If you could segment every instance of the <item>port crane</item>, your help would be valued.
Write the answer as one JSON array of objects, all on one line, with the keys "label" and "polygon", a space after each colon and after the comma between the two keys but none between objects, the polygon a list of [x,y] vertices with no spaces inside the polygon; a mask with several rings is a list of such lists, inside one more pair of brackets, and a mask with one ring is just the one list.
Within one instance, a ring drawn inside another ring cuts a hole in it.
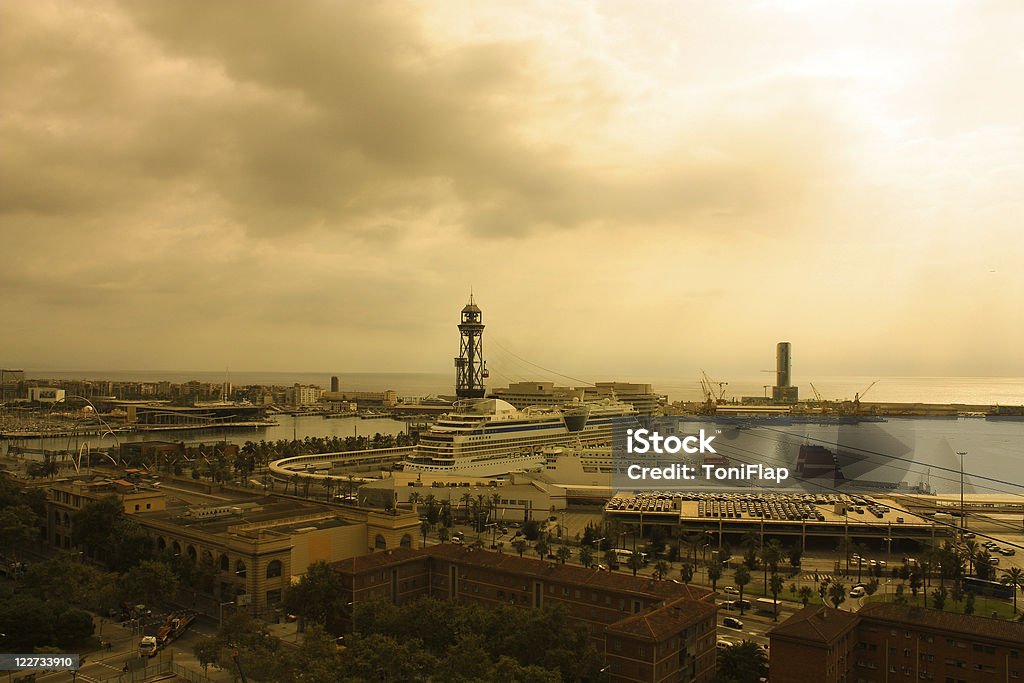
[{"label": "port crane", "polygon": [[810,387],[816,399],[819,403],[825,401],[821,394],[811,382]]},{"label": "port crane", "polygon": [[863,390],[859,393],[855,394],[854,403],[859,403],[862,398],[877,384],[878,380],[875,380]]}]

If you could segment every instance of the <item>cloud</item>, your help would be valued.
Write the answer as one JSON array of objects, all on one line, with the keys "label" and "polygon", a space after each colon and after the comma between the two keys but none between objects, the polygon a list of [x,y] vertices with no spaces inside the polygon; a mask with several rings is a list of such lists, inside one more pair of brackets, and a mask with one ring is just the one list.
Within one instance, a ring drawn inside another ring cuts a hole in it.
[{"label": "cloud", "polygon": [[[928,4],[893,13],[879,5],[827,11],[811,3],[759,3],[748,11],[725,5],[653,5],[651,11],[578,3],[524,5],[399,2],[94,2],[73,4],[42,1],[0,5],[0,236],[5,267],[0,270],[0,313],[21,331],[7,352],[22,363],[165,362],[181,368],[219,366],[228,353],[253,368],[326,367],[343,357],[356,369],[433,369],[450,363],[453,317],[471,284],[487,302],[494,329],[533,357],[590,368],[634,364],[647,373],[684,364],[753,367],[777,338],[807,339],[830,365],[871,365],[879,347],[898,349],[891,366],[922,367],[922,355],[888,335],[927,335],[927,325],[909,324],[907,311],[941,308],[941,277],[922,263],[946,263],[969,251],[1001,267],[1003,292],[1020,292],[1021,282],[1004,259],[1022,244],[1011,219],[1021,209],[1021,96],[1010,86],[1021,65],[1013,29],[1021,19],[1012,6],[932,12]],[[1004,339],[1020,338],[1020,320],[999,297],[982,313],[951,312],[952,319],[1006,326]],[[967,337],[958,337],[927,358],[933,373],[969,355]],[[658,338],[639,341],[632,319],[662,314]],[[80,333],[72,346],[46,334],[49,325]],[[864,353],[848,333],[852,319],[873,350]],[[875,310],[879,302],[900,302],[899,314]],[[942,41],[952,37],[964,49],[944,54]],[[970,276],[957,291],[976,291],[981,282]],[[593,328],[584,349],[569,340]],[[932,31],[917,37],[923,12]],[[699,316],[702,335],[684,323]],[[624,357],[642,346],[644,359]]]}]

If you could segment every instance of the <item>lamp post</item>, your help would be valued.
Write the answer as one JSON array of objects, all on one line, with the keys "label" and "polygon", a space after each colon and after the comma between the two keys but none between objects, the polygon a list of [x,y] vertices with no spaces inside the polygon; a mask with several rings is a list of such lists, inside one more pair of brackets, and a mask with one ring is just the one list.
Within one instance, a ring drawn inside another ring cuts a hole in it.
[{"label": "lamp post", "polygon": [[958,455],[960,456],[960,522],[958,526],[960,527],[960,540],[963,541],[963,532],[966,528],[966,518],[964,514],[964,456],[966,456],[966,451],[958,451]]}]

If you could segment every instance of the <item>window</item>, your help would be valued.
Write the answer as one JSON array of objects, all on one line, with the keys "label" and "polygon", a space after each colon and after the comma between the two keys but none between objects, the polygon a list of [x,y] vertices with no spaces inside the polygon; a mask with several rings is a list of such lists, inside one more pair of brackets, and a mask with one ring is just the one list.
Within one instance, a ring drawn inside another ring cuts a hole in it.
[{"label": "window", "polygon": [[282,564],[280,560],[273,560],[267,565],[266,572],[266,578],[271,578],[280,577],[282,573]]},{"label": "window", "polygon": [[277,604],[281,602],[282,591],[278,589],[266,591],[266,602],[268,606],[272,606]]}]

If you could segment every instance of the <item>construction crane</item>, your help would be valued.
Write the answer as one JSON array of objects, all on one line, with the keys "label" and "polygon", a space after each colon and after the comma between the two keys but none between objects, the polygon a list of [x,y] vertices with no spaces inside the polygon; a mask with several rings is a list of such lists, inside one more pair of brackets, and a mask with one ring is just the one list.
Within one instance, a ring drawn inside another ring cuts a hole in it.
[{"label": "construction crane", "polygon": [[821,394],[811,382],[810,386],[815,397],[818,402],[825,402]]},{"label": "construction crane", "polygon": [[[724,401],[725,387],[728,386],[728,382],[717,382],[711,379],[705,371],[701,370],[702,375],[701,386],[704,391],[706,402],[723,403]],[[717,391],[714,389],[717,385]]]}]

